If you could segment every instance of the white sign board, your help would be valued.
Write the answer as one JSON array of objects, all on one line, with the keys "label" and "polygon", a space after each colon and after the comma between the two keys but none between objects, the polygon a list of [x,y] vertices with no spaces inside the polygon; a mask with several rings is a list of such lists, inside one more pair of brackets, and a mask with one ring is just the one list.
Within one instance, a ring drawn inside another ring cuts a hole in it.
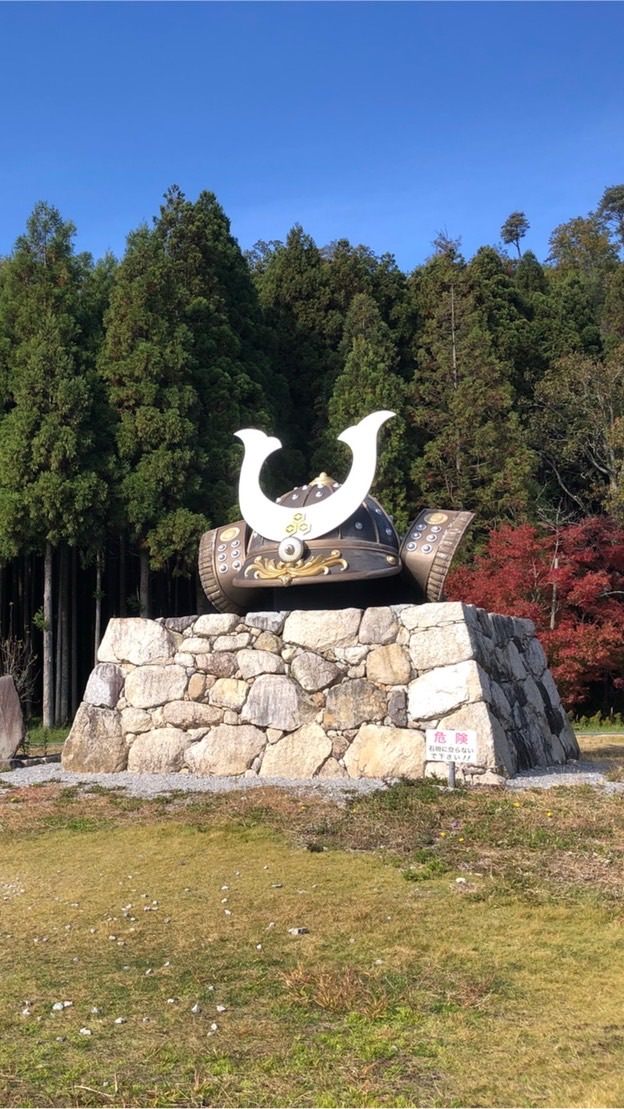
[{"label": "white sign board", "polygon": [[439,761],[463,763],[477,763],[477,733],[473,730],[458,730],[426,729],[426,740],[425,759],[431,761]]}]

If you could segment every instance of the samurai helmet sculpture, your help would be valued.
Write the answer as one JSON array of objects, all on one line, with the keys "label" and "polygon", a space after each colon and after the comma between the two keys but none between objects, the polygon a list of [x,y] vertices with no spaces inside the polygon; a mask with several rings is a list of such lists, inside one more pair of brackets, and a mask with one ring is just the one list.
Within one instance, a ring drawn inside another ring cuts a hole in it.
[{"label": "samurai helmet sculpture", "polygon": [[244,429],[235,433],[246,447],[239,479],[239,501],[243,520],[204,533],[200,542],[199,561],[200,579],[207,598],[218,611],[242,614],[254,610],[364,606],[404,601],[414,603],[442,600],[444,583],[452,558],[474,514],[426,507],[416,516],[404,538],[400,538],[390,518],[376,499],[368,494],[376,471],[378,431],[395,414],[385,410],[370,414],[338,436],[353,452],[351,471],[342,485],[324,473],[272,501],[261,491],[259,479],[264,462],[282,443],[256,429]]}]

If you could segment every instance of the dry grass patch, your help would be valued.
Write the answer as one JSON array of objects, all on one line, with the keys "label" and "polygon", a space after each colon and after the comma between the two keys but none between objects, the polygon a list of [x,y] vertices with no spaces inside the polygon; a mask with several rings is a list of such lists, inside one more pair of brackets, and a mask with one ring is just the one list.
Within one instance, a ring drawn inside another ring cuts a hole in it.
[{"label": "dry grass patch", "polygon": [[606,772],[608,779],[615,781],[624,780],[624,733],[588,735],[579,732],[577,736],[582,758],[596,761],[598,767]]},{"label": "dry grass patch", "polygon": [[56,786],[0,792],[0,955],[4,972],[0,992],[0,1103],[6,1106],[395,1105],[622,1105],[624,1100],[622,860],[624,856],[622,799],[584,788],[515,794],[493,789],[447,792],[422,782],[344,804],[271,789],[236,794],[143,801],[97,790],[86,794]]}]

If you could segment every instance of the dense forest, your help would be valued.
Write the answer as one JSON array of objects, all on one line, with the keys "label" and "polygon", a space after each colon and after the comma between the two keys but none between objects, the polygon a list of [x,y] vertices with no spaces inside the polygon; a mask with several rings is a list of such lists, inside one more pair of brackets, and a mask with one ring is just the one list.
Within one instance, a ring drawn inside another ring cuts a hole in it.
[{"label": "dense forest", "polygon": [[[151,224],[130,232],[122,260],[75,252],[75,227],[50,205],[38,202],[11,254],[0,261],[0,665],[15,676],[28,711],[42,712],[45,726],[71,719],[107,620],[111,615],[174,615],[205,609],[194,571],[198,539],[204,529],[237,517],[238,428],[253,425],[279,436],[284,446],[267,467],[267,491],[277,495],[324,468],[340,480],[348,469],[348,451],[335,441],[338,433],[372,409],[391,408],[398,416],[382,431],[375,491],[402,530],[423,504],[474,510],[476,520],[450,588],[468,599],[532,615],[547,633],[567,628],[570,649],[580,637],[600,639],[606,623],[614,632],[593,670],[568,678],[569,705],[621,706],[624,626],[624,185],[607,188],[593,211],[554,228],[546,260],[523,248],[531,226],[524,212],[514,212],[470,260],[461,255],[461,242],[438,232],[426,261],[404,274],[392,257],[342,239],[321,247],[298,225],[282,241],[260,242],[244,255],[214,194],[205,192],[192,202],[174,185]],[[561,641],[552,658],[566,678]]]}]

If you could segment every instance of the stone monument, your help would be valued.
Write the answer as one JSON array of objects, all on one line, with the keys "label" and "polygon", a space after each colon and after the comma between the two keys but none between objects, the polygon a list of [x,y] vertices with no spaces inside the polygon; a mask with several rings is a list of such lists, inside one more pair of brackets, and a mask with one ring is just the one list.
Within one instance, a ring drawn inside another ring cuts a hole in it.
[{"label": "stone monument", "polygon": [[62,756],[64,768],[80,771],[137,771],[294,778],[420,777],[429,772],[447,773],[444,763],[427,764],[425,737],[427,728],[476,732],[476,759],[463,772],[485,783],[498,782],[524,768],[561,763],[578,755],[577,745],[531,621],[489,614],[470,605],[443,602],[443,584],[453,555],[472,517],[469,513],[423,508],[401,540],[384,508],[368,493],[376,467],[376,434],[392,412],[373,413],[339,436],[353,449],[353,470],[342,487],[325,474],[272,502],[259,489],[260,467],[280,442],[250,428],[237,433],[246,447],[239,489],[242,520],[204,534],[199,562],[202,584],[217,613],[163,620],[111,619]]},{"label": "stone monument", "polygon": [[21,705],[13,677],[9,675],[0,676],[0,762],[5,762],[12,759],[23,740],[25,736],[23,716]]}]

